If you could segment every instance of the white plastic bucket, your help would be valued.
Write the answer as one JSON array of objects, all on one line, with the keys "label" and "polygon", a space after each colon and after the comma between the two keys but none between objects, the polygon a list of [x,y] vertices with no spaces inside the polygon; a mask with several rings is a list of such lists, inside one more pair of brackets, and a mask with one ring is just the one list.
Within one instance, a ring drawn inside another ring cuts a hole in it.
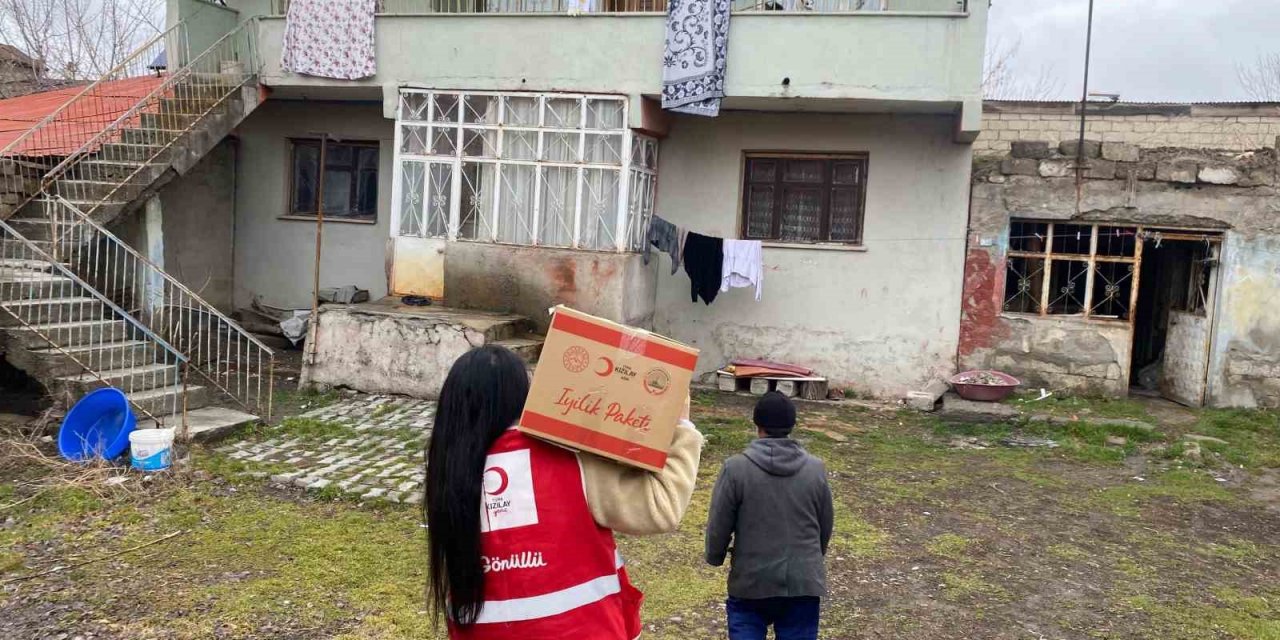
[{"label": "white plastic bucket", "polygon": [[160,471],[170,468],[175,429],[171,428],[137,429],[129,434],[131,462],[133,468],[143,471]]}]

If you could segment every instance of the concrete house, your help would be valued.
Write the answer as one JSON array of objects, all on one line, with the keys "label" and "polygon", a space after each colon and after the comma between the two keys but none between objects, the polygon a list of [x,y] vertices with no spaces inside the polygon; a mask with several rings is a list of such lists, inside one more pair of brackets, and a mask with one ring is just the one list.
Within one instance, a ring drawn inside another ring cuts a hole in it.
[{"label": "concrete house", "polygon": [[[269,413],[274,352],[232,317],[251,306],[309,309],[318,259],[320,288],[354,285],[371,292],[369,303],[324,306],[312,324],[303,382],[431,396],[457,353],[494,340],[537,358],[549,306],[560,303],[676,338],[702,349],[698,373],[709,374],[734,357],[767,358],[810,366],[837,386],[893,399],[955,372],[972,152],[982,119],[980,84],[988,3],[962,0],[820,0],[791,3],[734,1],[721,114],[711,119],[661,109],[666,2],[379,0],[374,25],[376,74],[353,80],[328,79],[284,70],[287,0],[169,0],[166,30],[100,80],[62,95],[0,106],[22,115],[0,141],[0,356],[52,388],[77,393],[109,383],[124,390],[137,410],[163,423],[222,395],[257,413]],[[763,241],[763,297],[743,288],[721,293],[712,305],[691,302],[689,278],[662,253],[643,259],[646,231],[654,215],[701,234]],[[430,296],[432,307],[408,307],[405,295]]]},{"label": "concrete house", "polygon": [[[556,302],[672,336],[702,348],[701,372],[713,371],[731,357],[760,356],[804,364],[859,392],[896,397],[955,370],[971,143],[979,131],[981,70],[987,3],[950,0],[890,0],[886,3],[826,2],[788,12],[739,1],[732,17],[724,114],[716,118],[669,114],[659,108],[665,16],[661,4],[609,5],[571,14],[561,2],[473,5],[413,0],[380,3],[376,20],[377,74],[361,80],[332,80],[294,74],[280,67],[286,4],[229,0],[239,19],[255,17],[267,99],[235,132],[234,185],[234,214],[234,306],[260,300],[277,307],[308,307],[315,250],[315,172],[322,140],[327,149],[325,196],[343,198],[325,216],[320,286],[358,285],[378,298],[409,293],[442,297],[448,307],[512,313],[545,326],[547,308]],[[671,275],[665,254],[646,266],[640,254],[649,218],[655,214],[704,235],[765,239],[766,285],[760,302],[744,291],[729,291],[709,306],[692,302],[685,273]],[[813,206],[811,229],[778,224],[792,210]],[[377,356],[365,354],[320,354],[342,369]],[[395,367],[383,372],[387,381],[407,371]]]},{"label": "concrete house", "polygon": [[1149,391],[1187,405],[1280,407],[1280,212],[1276,189],[1280,107],[1275,104],[1157,104],[1089,103],[1078,181],[1079,104],[988,102],[985,130],[977,143],[959,358],[961,368],[1000,368],[1034,385],[1073,392],[1118,396]]}]

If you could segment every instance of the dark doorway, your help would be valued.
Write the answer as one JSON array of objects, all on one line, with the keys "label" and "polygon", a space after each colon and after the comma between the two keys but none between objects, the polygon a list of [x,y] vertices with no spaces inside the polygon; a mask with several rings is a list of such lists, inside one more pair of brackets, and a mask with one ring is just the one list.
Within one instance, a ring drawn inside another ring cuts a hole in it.
[{"label": "dark doorway", "polygon": [[1135,315],[1131,365],[1131,385],[1136,393],[1157,394],[1183,404],[1198,406],[1203,405],[1206,388],[1213,298],[1220,238],[1212,235],[1192,235],[1171,232],[1167,234],[1148,230],[1144,235],[1140,266],[1139,289]]}]

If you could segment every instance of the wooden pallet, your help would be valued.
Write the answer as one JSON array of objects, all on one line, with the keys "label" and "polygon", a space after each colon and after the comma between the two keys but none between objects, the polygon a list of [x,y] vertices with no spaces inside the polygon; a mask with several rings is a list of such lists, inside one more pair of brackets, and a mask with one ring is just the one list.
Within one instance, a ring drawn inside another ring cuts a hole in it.
[{"label": "wooden pallet", "polygon": [[820,377],[778,377],[768,376],[740,377],[721,369],[717,374],[717,383],[720,390],[726,392],[749,392],[754,395],[761,396],[770,391],[778,391],[789,397],[799,397],[809,400],[826,400],[828,392],[828,380]]}]

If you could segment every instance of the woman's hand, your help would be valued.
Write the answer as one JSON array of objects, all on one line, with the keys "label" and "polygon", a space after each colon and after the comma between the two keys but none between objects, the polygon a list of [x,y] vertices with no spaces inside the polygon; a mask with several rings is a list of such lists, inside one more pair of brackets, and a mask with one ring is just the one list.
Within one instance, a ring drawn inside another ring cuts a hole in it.
[{"label": "woman's hand", "polygon": [[691,398],[689,394],[686,394],[683,405],[681,414],[680,419],[684,421],[690,421],[690,412]]}]

